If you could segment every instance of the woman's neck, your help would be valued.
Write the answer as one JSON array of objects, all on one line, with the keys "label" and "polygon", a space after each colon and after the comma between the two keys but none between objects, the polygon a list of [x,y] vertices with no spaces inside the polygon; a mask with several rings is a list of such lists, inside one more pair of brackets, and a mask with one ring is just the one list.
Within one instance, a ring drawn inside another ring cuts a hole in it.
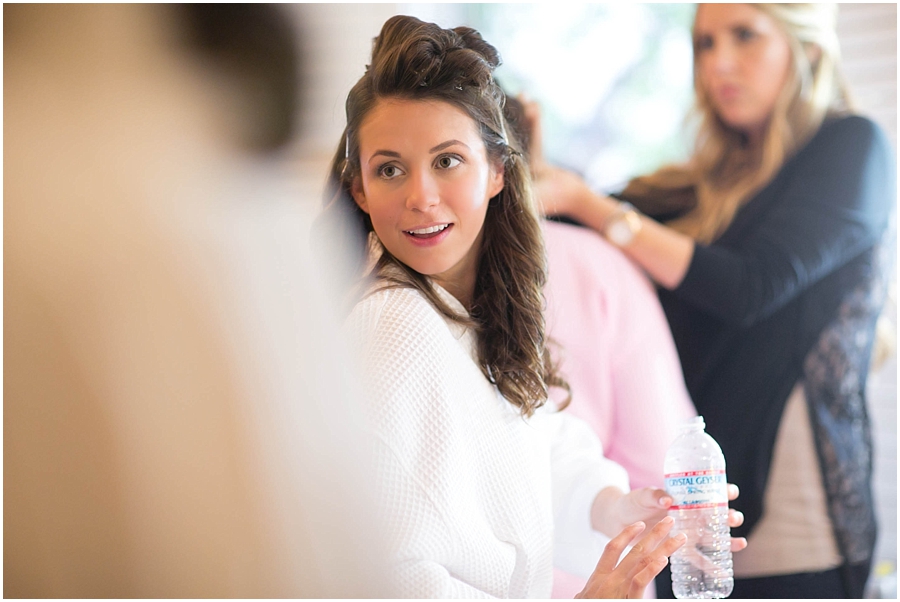
[{"label": "woman's neck", "polygon": [[757,148],[762,144],[769,124],[769,120],[766,120],[765,122],[757,126],[743,130],[742,133],[746,142],[746,148],[750,149]]},{"label": "woman's neck", "polygon": [[432,278],[434,282],[440,286],[460,302],[460,303],[467,311],[471,312],[471,306],[474,295],[474,274],[470,282],[461,282],[458,278],[452,281],[448,281],[437,277]]}]

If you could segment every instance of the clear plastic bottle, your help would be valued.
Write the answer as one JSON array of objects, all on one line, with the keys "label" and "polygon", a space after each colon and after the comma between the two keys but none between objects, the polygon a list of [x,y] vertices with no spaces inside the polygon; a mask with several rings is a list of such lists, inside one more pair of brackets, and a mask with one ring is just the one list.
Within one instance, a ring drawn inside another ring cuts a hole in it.
[{"label": "clear plastic bottle", "polygon": [[687,542],[669,558],[675,598],[725,598],[733,591],[733,567],[730,543],[730,529],[727,521],[728,511],[727,486],[724,457],[717,442],[705,432],[705,421],[699,416],[680,427],[678,435],[667,452],[664,467],[666,491],[674,499],[668,514],[676,520],[672,533],[683,532],[688,536]]}]

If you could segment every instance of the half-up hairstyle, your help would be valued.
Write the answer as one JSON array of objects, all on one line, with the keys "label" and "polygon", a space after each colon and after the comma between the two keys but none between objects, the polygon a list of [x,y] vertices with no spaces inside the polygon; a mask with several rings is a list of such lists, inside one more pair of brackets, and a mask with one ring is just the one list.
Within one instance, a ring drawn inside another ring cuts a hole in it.
[{"label": "half-up hairstyle", "polygon": [[[371,65],[349,93],[346,103],[347,125],[331,165],[323,213],[346,221],[357,256],[354,267],[357,282],[364,283],[370,237],[381,254],[371,274],[389,286],[411,287],[419,290],[442,315],[475,329],[480,369],[502,395],[528,417],[547,400],[549,385],[568,388],[551,363],[545,337],[543,286],[546,280],[544,247],[528,167],[517,141],[511,137],[503,112],[505,96],[493,77],[493,70],[502,63],[498,52],[473,29],[464,26],[448,30],[406,15],[389,18],[374,42]],[[360,125],[381,100],[388,99],[443,101],[464,111],[477,124],[490,161],[504,172],[504,188],[488,202],[473,298],[468,316],[458,314],[440,299],[428,278],[403,264],[377,241],[369,216],[358,207],[350,194],[354,180],[360,176],[359,138]]]},{"label": "half-up hairstyle", "polygon": [[692,114],[699,126],[693,155],[687,164],[665,167],[650,175],[636,178],[629,183],[621,195],[650,215],[663,219],[674,218],[667,224],[705,244],[713,241],[725,231],[740,208],[773,179],[783,164],[817,132],[827,116],[850,112],[851,100],[840,70],[840,50],[836,30],[837,5],[833,4],[750,4],[772,18],[786,34],[790,44],[792,57],[789,77],[758,145],[748,145],[743,134],[730,128],[718,117],[701,83],[697,66],[698,54],[695,48],[694,63],[695,105]]}]

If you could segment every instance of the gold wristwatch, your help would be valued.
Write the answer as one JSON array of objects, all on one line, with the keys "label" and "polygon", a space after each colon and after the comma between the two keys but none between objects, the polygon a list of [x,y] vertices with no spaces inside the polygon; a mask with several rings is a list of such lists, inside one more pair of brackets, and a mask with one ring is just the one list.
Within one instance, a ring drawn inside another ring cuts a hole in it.
[{"label": "gold wristwatch", "polygon": [[619,247],[624,247],[631,243],[635,237],[642,228],[642,223],[639,212],[629,203],[625,202],[620,202],[618,208],[606,221],[603,226],[603,233],[606,238],[615,245]]}]

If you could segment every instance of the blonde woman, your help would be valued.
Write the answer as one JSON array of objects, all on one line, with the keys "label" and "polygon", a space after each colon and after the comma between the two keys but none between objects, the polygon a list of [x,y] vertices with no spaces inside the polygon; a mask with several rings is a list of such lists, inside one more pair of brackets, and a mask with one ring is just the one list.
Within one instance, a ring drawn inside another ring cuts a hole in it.
[{"label": "blonde woman", "polygon": [[[747,520],[735,534],[748,535],[748,550],[735,557],[735,597],[862,597],[877,533],[871,491],[871,439],[865,403],[865,385],[877,317],[885,296],[884,245],[896,196],[894,158],[884,134],[870,120],[853,114],[840,73],[834,4],[700,4],[694,22],[694,79],[700,128],[691,160],[630,182],[618,200],[592,192],[576,175],[546,165],[536,153],[537,192],[546,213],[566,215],[602,233],[654,279],[675,338],[691,398],[725,452],[730,479],[741,488],[740,508]],[[656,580],[662,596],[670,586],[667,572]]]}]

